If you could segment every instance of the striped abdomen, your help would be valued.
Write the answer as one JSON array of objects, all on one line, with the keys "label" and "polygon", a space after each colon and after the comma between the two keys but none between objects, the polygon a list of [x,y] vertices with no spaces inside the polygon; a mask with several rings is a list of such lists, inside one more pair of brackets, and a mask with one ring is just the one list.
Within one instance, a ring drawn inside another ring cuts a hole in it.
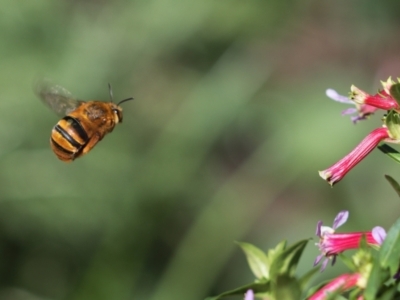
[{"label": "striped abdomen", "polygon": [[54,152],[60,160],[67,161],[72,161],[77,157],[81,155],[82,150],[88,142],[89,138],[86,132],[78,120],[70,116],[66,116],[57,123],[54,127],[52,131],[50,142],[52,148]]}]

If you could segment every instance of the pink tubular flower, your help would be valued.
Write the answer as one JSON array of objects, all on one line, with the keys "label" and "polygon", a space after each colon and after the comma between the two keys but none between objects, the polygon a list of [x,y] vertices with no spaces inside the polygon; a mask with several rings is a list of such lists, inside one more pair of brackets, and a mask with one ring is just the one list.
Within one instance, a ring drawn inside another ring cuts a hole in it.
[{"label": "pink tubular flower", "polygon": [[380,108],[375,107],[365,104],[359,104],[347,97],[339,94],[334,90],[333,89],[330,89],[326,90],[326,95],[333,100],[337,102],[354,105],[356,106],[353,108],[349,108],[343,111],[342,110],[342,115],[347,115],[358,114],[357,116],[353,116],[351,117],[351,121],[355,124],[359,121],[367,119],[370,115],[372,115],[375,111],[379,109]]},{"label": "pink tubular flower", "polygon": [[389,142],[395,141],[390,137],[390,133],[386,127],[374,129],[366,138],[365,137],[357,147],[346,156],[342,159],[327,169],[322,171],[319,171],[319,175],[325,180],[332,186],[339,181],[354,167],[372,151],[380,142],[385,140]]},{"label": "pink tubular flower", "polygon": [[344,292],[350,290],[350,289],[358,286],[359,282],[362,278],[360,274],[359,273],[355,273],[353,274],[343,274],[337,277],[324,286],[311,296],[307,299],[312,300],[321,300],[328,299],[330,293],[337,292]]},{"label": "pink tubular flower", "polygon": [[360,105],[369,105],[378,108],[378,109],[389,110],[393,109],[396,110],[400,109],[400,107],[396,100],[392,96],[390,93],[390,89],[395,82],[393,82],[390,77],[386,82],[382,82],[383,88],[385,88],[374,95],[371,95],[359,89],[353,85],[351,87],[351,100]]},{"label": "pink tubular flower", "polygon": [[350,98],[340,95],[335,91],[331,89],[326,90],[327,96],[338,102],[349,104],[355,104],[356,108],[346,110],[341,114],[350,114],[358,112],[358,117],[351,117],[354,123],[360,120],[365,119],[379,109],[387,110],[388,112],[384,119],[384,123],[383,127],[374,130],[350,153],[331,167],[318,173],[324,179],[332,186],[339,181],[357,164],[377,146],[380,142],[384,141],[392,143],[400,143],[400,106],[397,99],[400,99],[400,78],[397,84],[389,78],[386,82],[382,82],[383,88],[376,95],[371,95],[359,89],[353,85],[351,88],[351,94]]},{"label": "pink tubular flower", "polygon": [[364,236],[368,245],[380,245],[385,237],[387,235],[382,227],[375,227],[373,231],[363,232],[341,233],[335,233],[335,230],[346,222],[349,215],[348,211],[341,211],[335,218],[332,228],[326,226],[322,226],[322,221],[317,222],[317,227],[316,234],[321,240],[316,244],[321,252],[313,263],[315,267],[324,257],[325,259],[321,266],[321,272],[325,269],[330,259],[332,259],[332,264],[334,264],[337,255],[345,250],[356,249],[358,248],[361,240]]}]

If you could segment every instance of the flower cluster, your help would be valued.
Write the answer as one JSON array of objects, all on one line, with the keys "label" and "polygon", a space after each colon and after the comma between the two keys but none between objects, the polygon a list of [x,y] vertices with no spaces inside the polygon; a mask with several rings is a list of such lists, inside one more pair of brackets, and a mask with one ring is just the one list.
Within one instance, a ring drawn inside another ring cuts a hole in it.
[{"label": "flower cluster", "polygon": [[[307,300],[324,300],[348,297],[348,299],[400,299],[400,237],[400,218],[389,230],[387,235],[383,227],[377,226],[368,231],[346,232],[337,232],[337,229],[347,222],[350,213],[344,210],[339,212],[334,219],[332,227],[324,226],[322,221],[318,221],[316,229],[318,241],[315,245],[319,248],[319,253],[314,262],[314,267],[320,265],[320,272],[325,270],[330,261],[333,266],[338,257],[343,260],[350,270],[338,276],[327,283],[308,291]],[[351,120],[355,123],[366,119],[378,110],[386,110],[387,113],[383,120],[382,127],[376,128],[362,140],[358,146],[342,159],[327,169],[319,172],[320,176],[332,185],[341,180],[350,170],[383,141],[394,143],[400,143],[400,106],[398,102],[400,98],[400,80],[397,84],[389,78],[386,82],[382,82],[383,89],[374,95],[370,95],[354,86],[351,87],[350,97],[341,96],[334,90],[327,90],[326,95],[336,101],[347,104],[353,104],[355,108],[347,109],[341,113],[345,115],[352,114]],[[296,274],[296,269],[301,255],[309,239],[289,245],[284,241],[266,252],[248,243],[238,243],[246,255],[251,270],[256,278],[254,282],[221,294],[213,299],[219,299],[226,296],[244,294],[244,300],[253,300],[257,297],[261,299],[282,299],[282,294],[287,299],[299,299],[314,272],[308,272],[299,278]],[[391,176],[385,176],[400,197],[400,185]],[[349,250],[356,250],[350,258],[342,254]],[[389,146],[385,145],[384,151],[388,151]],[[395,160],[400,161],[400,153]],[[383,146],[378,146],[381,151]]]},{"label": "flower cluster", "polygon": [[[379,250],[383,243],[386,237],[386,232],[383,228],[378,226],[369,231],[359,232],[354,232],[338,233],[335,231],[349,219],[349,211],[340,211],[334,219],[332,227],[324,226],[321,220],[317,222],[316,234],[319,240],[316,245],[319,249],[320,253],[315,260],[314,267],[318,265],[321,261],[321,272],[325,269],[330,259],[334,263],[337,256],[345,251],[359,249],[359,251],[353,256],[354,266],[352,272],[342,274],[333,279],[310,295],[307,299],[312,300],[322,300],[331,299],[329,295],[336,294],[340,294],[357,289],[358,299],[363,299],[362,292],[366,287],[369,279],[373,264],[370,253],[361,249],[364,241],[364,247]],[[248,289],[244,296],[244,300],[255,300],[256,292],[252,289]],[[253,257],[252,261],[260,261],[264,259],[258,254]],[[262,296],[266,296],[261,293],[256,295]]]},{"label": "flower cluster", "polygon": [[319,221],[317,225],[316,234],[320,239],[317,245],[322,253],[315,259],[314,266],[316,266],[324,257],[325,259],[323,263],[322,262],[321,270],[325,269],[329,260],[332,259],[332,265],[335,263],[336,257],[339,254],[347,250],[356,249],[359,247],[361,239],[365,237],[368,244],[377,246],[381,244],[386,234],[385,230],[379,226],[372,229],[372,231],[362,232],[336,233],[335,230],[346,222],[349,215],[349,211],[342,211],[335,217],[332,227],[322,226],[322,221]]},{"label": "flower cluster", "polygon": [[[371,231],[361,232],[335,233],[336,229],[342,225],[347,221],[349,215],[349,211],[341,211],[335,218],[332,227],[322,226],[322,221],[318,221],[316,233],[320,240],[316,245],[318,246],[321,253],[317,257],[314,263],[314,266],[318,265],[324,257],[325,258],[321,267],[321,272],[325,269],[329,260],[332,259],[332,266],[336,259],[337,255],[345,251],[359,248],[362,240],[364,238],[367,244],[376,248],[381,246],[386,236],[386,232],[383,228],[378,226],[373,228]],[[310,297],[309,300],[325,299],[328,293],[338,291],[344,292],[355,287],[365,288],[365,283],[370,273],[358,271],[353,273],[340,275],[324,286]],[[370,267],[365,270],[370,270]]]},{"label": "flower cluster", "polygon": [[329,89],[326,93],[328,97],[338,102],[356,105],[355,108],[345,110],[341,114],[350,114],[359,113],[351,118],[354,123],[365,119],[379,109],[389,111],[388,115],[389,117],[385,118],[382,127],[374,130],[364,138],[358,146],[342,159],[330,167],[324,170],[319,172],[320,176],[331,185],[333,185],[342,179],[348,172],[371,152],[380,143],[384,141],[391,143],[400,143],[400,125],[398,121],[398,115],[400,111],[400,106],[395,97],[398,97],[396,93],[399,83],[395,83],[390,77],[386,82],[382,82],[383,89],[373,96],[353,86],[351,88],[350,98],[338,94],[335,90]]}]

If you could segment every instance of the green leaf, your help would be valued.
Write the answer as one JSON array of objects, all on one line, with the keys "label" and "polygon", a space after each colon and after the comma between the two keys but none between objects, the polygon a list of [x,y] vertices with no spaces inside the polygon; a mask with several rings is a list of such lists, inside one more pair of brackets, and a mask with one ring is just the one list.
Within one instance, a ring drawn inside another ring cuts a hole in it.
[{"label": "green leaf", "polygon": [[328,279],[323,281],[318,283],[318,284],[313,286],[307,290],[306,296],[306,300],[307,299],[312,295],[314,294],[324,286],[330,282],[331,280],[332,279]]},{"label": "green leaf", "polygon": [[383,243],[379,253],[379,259],[380,263],[383,268],[390,268],[390,273],[392,277],[397,271],[399,266],[400,254],[400,219],[398,219],[388,232],[386,237]]},{"label": "green leaf", "polygon": [[310,282],[313,276],[318,272],[319,272],[319,268],[312,268],[312,269],[302,276],[299,280],[300,287],[304,290],[305,288]]},{"label": "green leaf", "polygon": [[399,299],[395,297],[396,291],[396,286],[394,286],[387,288],[386,286],[385,291],[382,292],[380,297],[376,299],[382,300],[386,300]]},{"label": "green leaf", "polygon": [[341,253],[337,256],[341,259],[339,260],[346,265],[346,267],[353,271],[354,271],[358,268],[355,265],[354,260],[350,257],[347,256],[342,253]]},{"label": "green leaf", "polygon": [[360,295],[362,291],[360,288],[356,288],[352,290],[349,294],[349,295],[348,299],[351,300],[357,300],[359,299],[359,295]]},{"label": "green leaf", "polygon": [[285,240],[283,240],[274,248],[268,250],[267,257],[268,257],[268,261],[271,262],[286,249],[287,243],[287,241]]},{"label": "green leaf", "polygon": [[388,145],[384,143],[381,143],[377,148],[385,154],[387,155],[398,163],[400,163],[400,153],[396,150]]},{"label": "green leaf", "polygon": [[393,110],[390,110],[387,115],[385,119],[385,123],[390,133],[391,137],[397,140],[400,139],[400,117],[398,113]]},{"label": "green leaf", "polygon": [[396,100],[399,105],[400,103],[400,85],[399,83],[395,83],[397,84],[393,84],[390,88],[390,92],[389,90],[391,96]]},{"label": "green leaf", "polygon": [[267,256],[264,252],[255,246],[251,244],[242,242],[237,242],[237,244],[241,247],[245,254],[250,267],[250,268],[255,276],[259,279],[264,278],[268,279],[269,277],[269,268],[270,268]]},{"label": "green leaf", "polygon": [[375,262],[372,267],[368,280],[364,294],[365,300],[371,300],[375,299],[376,296],[381,286],[382,286],[384,274],[382,271],[381,267],[375,260]]},{"label": "green leaf", "polygon": [[297,266],[298,262],[305,247],[309,240],[300,241],[286,249],[272,261],[270,269],[270,276],[271,280],[276,279],[278,275],[284,274],[290,276],[294,276],[295,270]]},{"label": "green leaf", "polygon": [[344,297],[340,294],[343,293],[340,289],[330,292],[327,292],[327,296],[322,299],[326,300],[346,300],[348,299]]},{"label": "green leaf", "polygon": [[398,195],[399,197],[400,195],[400,187],[399,183],[390,176],[389,175],[385,175],[385,177],[390,184]]},{"label": "green leaf", "polygon": [[282,276],[278,276],[274,281],[272,284],[272,294],[274,299],[296,300],[301,298],[301,290],[299,282],[293,277],[292,277],[284,275]]},{"label": "green leaf", "polygon": [[332,295],[332,296],[327,298],[326,300],[348,300],[347,298],[341,295]]},{"label": "green leaf", "polygon": [[243,296],[249,289],[253,290],[254,294],[265,293],[270,293],[271,291],[271,286],[270,281],[266,280],[258,282],[249,284],[229,291],[222,293],[217,296],[212,297],[208,297],[204,300],[215,300],[220,299],[227,296],[238,295],[239,295]]}]

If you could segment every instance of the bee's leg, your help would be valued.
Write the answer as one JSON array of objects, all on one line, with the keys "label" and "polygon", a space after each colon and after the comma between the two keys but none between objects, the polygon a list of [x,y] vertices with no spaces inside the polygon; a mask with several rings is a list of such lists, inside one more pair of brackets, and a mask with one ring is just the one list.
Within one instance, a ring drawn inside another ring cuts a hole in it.
[{"label": "bee's leg", "polygon": [[81,152],[81,155],[83,155],[90,151],[102,138],[97,132],[97,134],[95,133],[91,138],[89,141],[84,147]]}]

